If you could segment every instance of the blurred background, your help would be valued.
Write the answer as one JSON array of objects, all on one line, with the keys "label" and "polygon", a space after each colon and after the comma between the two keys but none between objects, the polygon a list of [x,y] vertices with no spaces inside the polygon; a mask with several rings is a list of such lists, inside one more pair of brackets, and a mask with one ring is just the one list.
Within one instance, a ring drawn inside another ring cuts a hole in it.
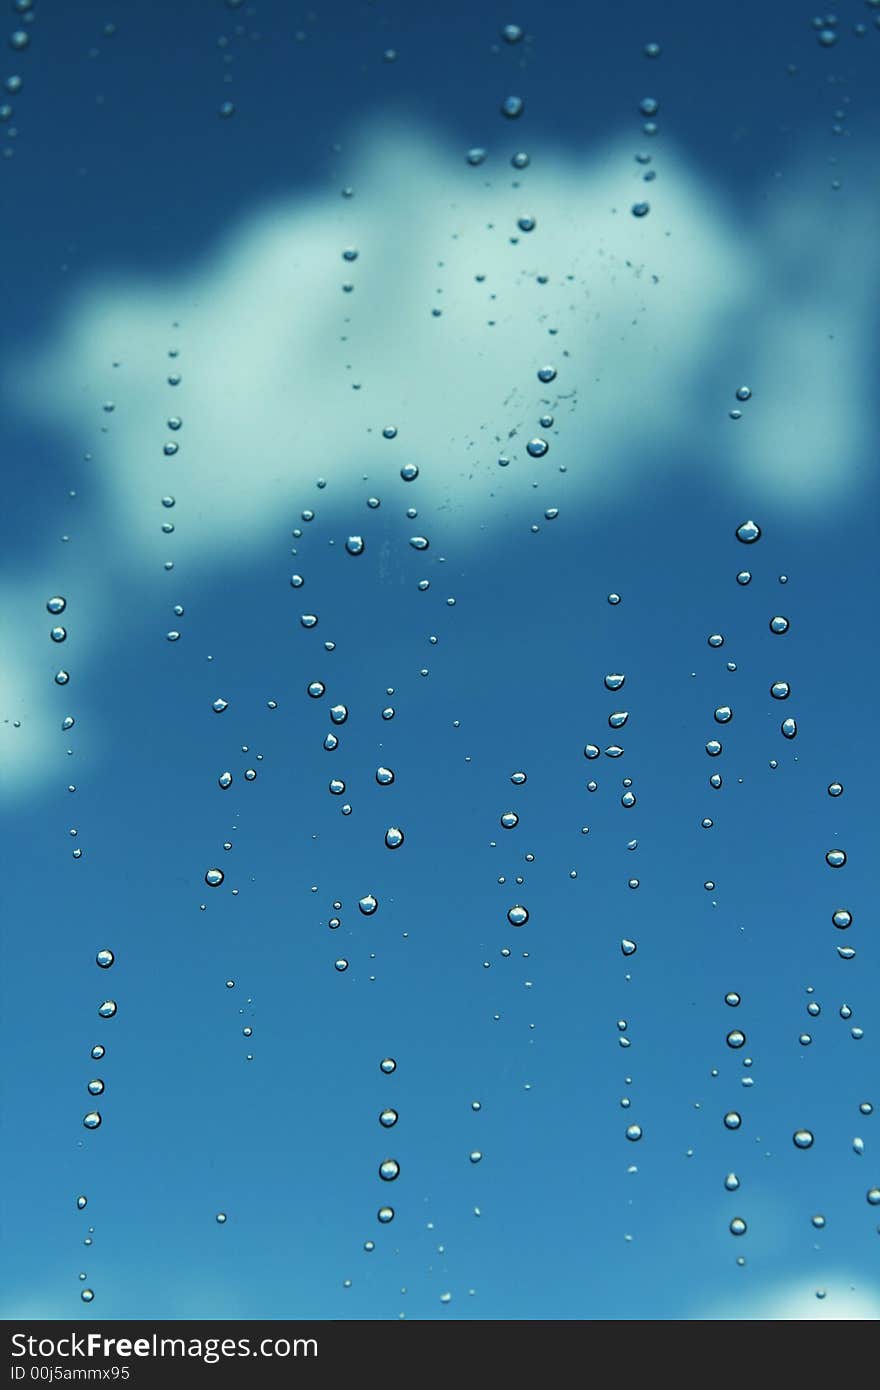
[{"label": "blurred background", "polygon": [[876,324],[880,5],[854,0],[815,18],[803,5],[589,4],[348,4],[7,0],[0,139],[5,218],[0,712],[6,1143],[4,1318],[612,1319],[871,1318],[880,1314],[877,992],[880,980],[869,862],[876,818]]}]

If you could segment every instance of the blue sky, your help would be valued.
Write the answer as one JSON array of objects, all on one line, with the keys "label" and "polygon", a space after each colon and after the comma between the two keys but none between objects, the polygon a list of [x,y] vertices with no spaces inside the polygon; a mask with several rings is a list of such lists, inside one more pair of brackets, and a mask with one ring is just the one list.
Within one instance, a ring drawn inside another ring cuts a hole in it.
[{"label": "blue sky", "polygon": [[[47,0],[24,26],[31,42],[7,53],[7,76],[21,75],[2,170],[16,214],[6,288],[7,344],[0,370],[6,443],[0,806],[5,854],[6,1141],[17,1162],[5,1192],[5,1316],[424,1319],[875,1317],[878,1168],[874,1012],[878,975],[868,875],[876,764],[872,725],[876,403],[869,369],[879,261],[872,229],[880,29],[872,5],[842,9],[829,47],[796,5],[741,6],[729,36],[703,8],[626,8],[446,6],[441,19],[391,5],[340,6],[310,19],[276,3],[62,7]],[[763,536],[744,546],[734,530],[754,516]],[[517,121],[498,112],[511,93],[526,101]],[[625,751],[585,760],[585,744]]]}]

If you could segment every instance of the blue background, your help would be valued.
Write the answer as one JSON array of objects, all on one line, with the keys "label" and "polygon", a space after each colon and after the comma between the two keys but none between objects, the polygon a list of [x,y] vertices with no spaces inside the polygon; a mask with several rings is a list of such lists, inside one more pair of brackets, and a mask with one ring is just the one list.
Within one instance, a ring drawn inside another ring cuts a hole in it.
[{"label": "blue background", "polygon": [[[878,1306],[875,1115],[858,1113],[876,1095],[878,962],[869,869],[876,814],[876,406],[833,355],[856,305],[870,313],[879,257],[869,229],[813,331],[828,368],[804,373],[792,322],[792,397],[861,412],[861,443],[842,474],[831,416],[826,465],[801,493],[796,460],[781,488],[713,459],[736,428],[760,443],[765,410],[753,323],[729,319],[714,364],[687,368],[699,431],[658,429],[643,457],[596,493],[575,483],[591,453],[589,404],[569,423],[558,392],[595,386],[533,311],[523,344],[526,431],[550,438],[555,490],[528,495],[540,466],[522,453],[500,471],[491,441],[472,472],[456,461],[440,493],[398,479],[400,464],[420,459],[425,424],[386,380],[377,417],[400,426],[397,440],[363,435],[362,483],[334,482],[333,457],[295,458],[258,533],[219,531],[215,552],[188,567],[185,525],[147,561],[122,564],[129,543],[102,480],[118,467],[106,386],[61,346],[69,391],[89,397],[93,427],[63,423],[39,367],[83,285],[184,276],[257,208],[333,201],[359,174],[348,144],[379,118],[432,132],[463,188],[490,168],[465,166],[468,147],[498,148],[486,208],[509,182],[508,149],[565,160],[616,141],[645,146],[637,102],[658,96],[657,167],[642,235],[659,239],[664,140],[741,235],[790,199],[788,179],[805,166],[812,202],[758,294],[769,305],[810,293],[876,193],[880,34],[871,5],[840,6],[837,45],[822,47],[802,5],[610,5],[340,4],[307,12],[270,0],[250,5],[42,1],[29,25],[25,52],[6,51],[5,72],[22,74],[5,161],[3,585],[31,585],[14,648],[45,702],[4,692],[2,765],[29,729],[49,750],[3,792],[5,1262],[4,1315],[99,1318],[655,1318],[868,1315]],[[653,388],[622,355],[600,385],[611,418],[651,413]],[[459,449],[457,406],[439,350],[429,389],[447,402],[449,457]],[[68,643],[52,647],[45,598],[66,595]],[[100,1131],[82,1129],[92,1074],[105,1078]],[[246,496],[253,460],[242,456],[216,487]],[[259,422],[262,385],[244,353],[236,369]],[[335,753],[321,747],[335,700],[350,709]],[[625,757],[585,762],[583,744],[620,740]],[[734,528],[754,513],[764,530],[756,546],[738,544]],[[516,129],[497,110],[510,90],[527,101]],[[216,499],[206,487],[193,500],[209,536]],[[546,357],[561,367],[558,382],[540,388],[533,371]],[[400,208],[378,212],[393,258]],[[338,297],[346,234],[328,245]],[[161,419],[149,444],[161,493]],[[290,425],[311,406],[291,382]],[[784,707],[767,694],[776,678],[793,685]],[[830,131],[845,99],[852,139]],[[517,901],[531,912],[522,931],[505,919]],[[376,1175],[387,1156],[402,1166],[393,1185]],[[829,920],[839,905],[856,916],[845,934]],[[383,847],[387,825],[407,833],[398,852]],[[619,696],[604,690],[606,671],[627,673]],[[613,708],[631,711],[619,736],[606,726]],[[817,1136],[807,1153],[791,1144],[802,1125]],[[823,856],[840,844],[849,862],[834,872]],[[527,36],[512,46],[498,36],[514,20]],[[748,1034],[741,1053],[724,1045],[733,1026]],[[393,1131],[377,1125],[386,1104],[401,1114]],[[344,553],[349,533],[365,536],[363,556]],[[730,419],[741,380],[755,395]],[[396,770],[393,787],[375,784],[380,763]],[[786,714],[798,718],[797,740],[779,735]],[[356,904],[369,891],[380,900],[371,919]],[[171,408],[188,420],[185,378]],[[105,996],[120,1006],[112,1021],[96,1017]],[[776,612],[792,621],[784,637],[768,630]],[[106,973],[93,960],[107,945],[117,960]],[[160,560],[175,556],[174,594]],[[639,799],[620,805],[626,775]]]}]

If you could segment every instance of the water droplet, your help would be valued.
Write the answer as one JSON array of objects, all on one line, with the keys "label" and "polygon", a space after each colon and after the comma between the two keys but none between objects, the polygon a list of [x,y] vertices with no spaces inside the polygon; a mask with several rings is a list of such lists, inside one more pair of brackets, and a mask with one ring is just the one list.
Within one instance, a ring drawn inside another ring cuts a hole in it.
[{"label": "water droplet", "polygon": [[63,669],[59,669],[56,673],[54,679],[55,683],[60,686],[68,683],[70,678],[68,672]]},{"label": "water droplet", "polygon": [[526,448],[529,455],[534,458],[539,458],[545,456],[549,449],[549,445],[546,440],[539,437],[534,437],[528,441]]},{"label": "water droplet", "polygon": [[735,1130],[739,1129],[742,1123],[742,1119],[740,1114],[734,1111],[730,1111],[725,1114],[723,1120],[724,1126],[730,1130]]},{"label": "water droplet", "polygon": [[411,482],[418,478],[419,474],[419,467],[414,463],[410,463],[402,466],[400,470],[400,475],[403,480],[407,482]]},{"label": "water droplet", "polygon": [[734,991],[730,991],[725,996],[725,1003],[731,1007],[738,1007],[741,1002],[741,995]]},{"label": "water droplet", "polygon": [[776,616],[772,617],[769,624],[771,631],[775,634],[785,634],[789,629],[789,620],[783,616]]},{"label": "water droplet", "polygon": [[83,1302],[88,1303],[94,1300],[94,1293],[92,1289],[88,1288],[84,1288],[81,1292],[81,1298]]},{"label": "water droplet", "polygon": [[509,119],[515,119],[521,116],[524,109],[524,102],[522,98],[516,95],[512,95],[505,98],[501,105],[500,111],[502,115]]},{"label": "water droplet", "polygon": [[334,963],[335,970],[340,973],[344,973],[349,967],[349,962],[343,958],[339,958]]},{"label": "water droplet", "polygon": [[376,781],[379,785],[386,786],[392,784],[395,779],[395,774],[391,769],[380,766],[377,770],[375,776]]},{"label": "water droplet", "polygon": [[338,726],[344,724],[348,718],[348,708],[343,704],[336,704],[331,707],[329,712],[331,721],[333,724]]},{"label": "water droplet", "polygon": [[637,950],[637,943],[627,938],[623,938],[620,943],[622,954],[626,957],[633,955]]},{"label": "water droplet", "polygon": [[469,1155],[469,1160],[472,1164],[476,1164],[482,1161],[483,1155],[481,1151],[477,1150],[472,1150]]},{"label": "water droplet", "polygon": [[736,1236],[741,1236],[745,1234],[747,1230],[747,1224],[743,1218],[735,1217],[730,1221],[729,1228],[731,1233]]},{"label": "water droplet", "polygon": [[515,785],[523,785],[527,780],[527,773],[520,771],[515,771],[511,776],[510,780]]},{"label": "water droplet", "polygon": [[210,887],[220,886],[224,880],[224,872],[218,868],[210,868],[205,875],[205,883]]},{"label": "water droplet", "polygon": [[731,1172],[726,1175],[724,1182],[725,1188],[729,1191],[735,1191],[739,1189],[740,1185],[740,1181],[738,1177],[734,1172]]},{"label": "water droplet", "polygon": [[113,965],[115,958],[114,953],[109,949],[102,949],[97,952],[96,958],[96,962],[99,967],[106,969]]},{"label": "water droplet", "polygon": [[825,856],[826,861],[829,866],[835,868],[843,867],[847,861],[847,856],[845,851],[841,850],[829,850]]},{"label": "water droplet", "polygon": [[83,1125],[88,1129],[93,1130],[99,1128],[102,1122],[102,1118],[99,1112],[95,1111],[91,1111],[86,1113],[83,1118]]},{"label": "water droplet", "polygon": [[[736,391],[736,399],[743,402],[751,399],[752,391],[748,386],[740,386]],[[755,522],[747,522],[742,524],[756,530],[757,534],[750,537],[740,537],[738,532],[738,538],[744,540],[747,544],[751,540],[756,540],[760,538],[761,530]]]},{"label": "water droplet", "polygon": [[714,714],[715,721],[719,723],[729,723],[733,716],[732,708],[726,706],[722,706],[715,709]]},{"label": "water droplet", "polygon": [[385,1074],[392,1074],[396,1069],[397,1065],[396,1060],[390,1057],[381,1059],[380,1066],[381,1071]]},{"label": "water droplet", "polygon": [[78,1210],[83,1210],[87,1205],[88,1198],[84,1195],[77,1196],[76,1203]]},{"label": "water droplet", "polygon": [[381,1111],[379,1115],[379,1123],[385,1128],[392,1128],[398,1121],[398,1112],[391,1108],[386,1108]]},{"label": "water droplet", "polygon": [[388,1224],[394,1219],[394,1209],[389,1206],[382,1206],[377,1213],[377,1219],[382,1224]]},{"label": "water droplet", "polygon": [[392,1181],[396,1180],[400,1172],[400,1167],[397,1161],[393,1159],[386,1159],[379,1165],[379,1172],[380,1178],[384,1181]]},{"label": "water droplet", "polygon": [[629,716],[628,711],[615,711],[608,716],[608,720],[609,726],[615,729],[623,727],[627,723]]},{"label": "water droplet", "polygon": [[841,795],[843,791],[843,785],[839,782],[836,781],[829,784],[827,790],[829,796],[833,797],[837,797]]},{"label": "water droplet", "polygon": [[224,711],[228,708],[228,702],[219,697],[213,701],[212,706],[213,712],[220,713]]},{"label": "water droplet", "polygon": [[790,694],[790,686],[788,682],[784,681],[775,681],[770,688],[770,693],[773,698],[780,700],[789,698]]},{"label": "water droplet", "polygon": [[[756,542],[761,538],[762,532],[761,527],[754,520],[746,520],[738,526],[735,533],[738,540],[745,544],[751,544]],[[747,400],[752,393],[746,388],[741,388],[737,392],[737,398],[741,400]],[[740,394],[741,391],[747,391],[745,395]]]},{"label": "water droplet", "polygon": [[518,24],[506,24],[501,31],[501,36],[507,43],[512,44],[518,43],[523,38],[523,30]]},{"label": "water droplet", "polygon": [[404,831],[398,827],[390,827],[385,831],[384,841],[386,846],[390,849],[395,849],[401,846],[404,842]]},{"label": "water droplet", "polygon": [[745,1045],[746,1039],[746,1035],[740,1030],[733,1030],[727,1034],[726,1043],[732,1049],[740,1049]]},{"label": "water droplet", "polygon": [[371,894],[367,894],[359,899],[358,906],[361,913],[366,916],[374,914],[378,907],[378,900]]},{"label": "water droplet", "polygon": [[633,216],[637,218],[642,218],[648,214],[650,210],[650,204],[646,201],[638,201],[632,205],[631,211]]},{"label": "water droplet", "polygon": [[233,777],[230,771],[225,771],[218,777],[218,784],[221,789],[228,789],[231,785],[233,781]]},{"label": "water droplet", "polygon": [[117,1011],[117,1006],[114,1000],[106,1000],[99,1005],[98,1013],[100,1017],[105,1018],[113,1017]]},{"label": "water droplet", "polygon": [[605,687],[610,691],[617,691],[625,684],[625,675],[616,673],[608,673],[604,678]]},{"label": "water droplet", "polygon": [[738,584],[742,586],[748,585],[751,581],[752,576],[750,571],[744,570],[737,573],[736,579]]},{"label": "water droplet", "polygon": [[641,1127],[637,1124],[632,1124],[627,1127],[625,1133],[628,1141],[635,1142],[641,1139],[643,1132]]},{"label": "water droplet", "polygon": [[500,824],[506,829],[514,828],[518,823],[519,817],[514,811],[507,811],[500,817]]},{"label": "water droplet", "polygon": [[528,910],[523,906],[518,904],[510,907],[507,913],[507,918],[510,924],[515,927],[522,927],[528,922],[529,918]]},{"label": "water droplet", "polygon": [[798,730],[796,720],[791,717],[787,717],[781,724],[781,731],[784,737],[788,739],[794,739],[797,735]]},{"label": "water droplet", "polygon": [[720,648],[724,643],[724,638],[722,634],[718,633],[710,634],[707,640],[710,647],[715,648]]},{"label": "water droplet", "polygon": [[880,1205],[880,1187],[871,1187],[866,1194],[866,1199],[869,1204],[873,1206]]},{"label": "water droplet", "polygon": [[797,1129],[793,1135],[793,1142],[796,1147],[800,1149],[807,1149],[813,1146],[814,1140],[814,1136],[812,1132],[806,1129]]}]

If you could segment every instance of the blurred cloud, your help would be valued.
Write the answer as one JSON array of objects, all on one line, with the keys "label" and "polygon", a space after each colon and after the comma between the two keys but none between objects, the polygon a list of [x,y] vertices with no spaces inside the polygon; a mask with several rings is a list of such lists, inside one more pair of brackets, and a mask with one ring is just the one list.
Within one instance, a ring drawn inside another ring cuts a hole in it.
[{"label": "blurred cloud", "polygon": [[839,1272],[813,1281],[803,1279],[781,1281],[748,1296],[716,1305],[696,1315],[699,1320],[876,1320],[880,1315],[880,1289],[867,1286],[863,1281]]},{"label": "blurred cloud", "polygon": [[[232,548],[238,556],[305,504],[342,508],[395,476],[403,461],[419,463],[419,509],[438,538],[447,526],[478,529],[529,505],[531,479],[565,464],[568,507],[626,505],[644,475],[699,461],[721,488],[746,483],[756,511],[770,498],[807,509],[852,495],[869,429],[870,284],[876,283],[878,255],[864,240],[868,220],[849,215],[850,233],[829,246],[819,275],[811,271],[805,229],[821,227],[827,193],[805,178],[764,225],[747,224],[727,206],[724,194],[667,145],[656,159],[658,179],[645,185],[628,141],[594,151],[582,161],[544,153],[522,174],[490,161],[473,169],[428,131],[381,124],[362,135],[361,178],[353,198],[314,193],[264,207],[223,232],[201,262],[156,278],[110,276],[82,286],[63,309],[50,339],[6,368],[5,385],[16,407],[37,425],[58,429],[88,456],[81,469],[101,545],[100,576],[109,585],[149,578],[170,554],[185,561],[188,573],[219,569]],[[6,605],[18,670],[5,671],[3,717],[18,706],[41,709],[45,636],[16,601]],[[33,735],[5,741],[5,785],[11,787],[47,766]],[[727,418],[746,363],[756,397],[736,424]],[[546,460],[528,459],[526,441],[545,432],[551,446]],[[647,193],[653,208],[639,219],[629,209]],[[173,543],[159,529],[169,515],[179,527]],[[548,362],[558,377],[545,386],[536,374]],[[536,421],[548,411],[556,424],[543,432]],[[392,444],[381,438],[385,424],[399,429]],[[184,419],[177,433],[165,427],[171,414]],[[173,513],[162,512],[165,493],[177,499]],[[526,215],[537,219],[530,233],[516,225]]]}]

